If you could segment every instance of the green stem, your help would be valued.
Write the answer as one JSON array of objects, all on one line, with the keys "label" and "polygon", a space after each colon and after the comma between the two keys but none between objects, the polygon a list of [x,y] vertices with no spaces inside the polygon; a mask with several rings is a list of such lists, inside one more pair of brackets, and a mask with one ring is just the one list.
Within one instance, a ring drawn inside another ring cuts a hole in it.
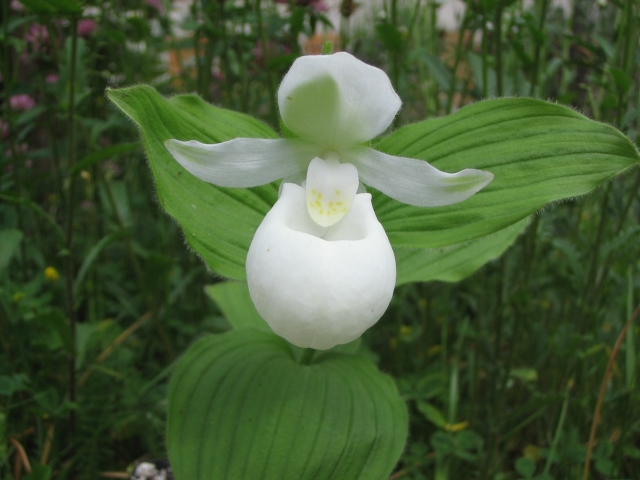
[{"label": "green stem", "polygon": [[[72,345],[76,345],[77,330],[76,326],[77,322],[73,284],[74,280],[73,241],[73,229],[75,192],[75,175],[69,175],[68,180],[69,184],[68,189],[66,214],[66,283],[68,311],[72,341]],[[69,89],[69,102],[68,123],[69,147],[67,168],[70,169],[75,163],[76,150],[75,145],[75,100],[77,48],[77,30],[78,18],[74,16],[71,20],[70,28],[72,37]],[[69,355],[69,399],[72,403],[76,401],[76,372],[75,368],[76,358],[75,350]],[[75,410],[71,409],[69,413],[69,433],[72,443],[74,435],[76,419]]]},{"label": "green stem", "polygon": [[344,52],[347,49],[350,38],[350,17],[343,14],[348,12],[341,11],[340,23],[339,38],[339,42],[340,42],[339,46]]},{"label": "green stem", "polygon": [[[239,93],[239,103],[240,111],[245,112],[249,112],[249,100],[248,89],[249,83],[248,66],[242,61],[241,68],[241,73]],[[248,0],[244,0],[241,19],[241,24],[244,25],[247,23],[247,17],[246,13],[249,7]],[[237,50],[238,58],[243,58],[243,47],[239,43]]]},{"label": "green stem", "polygon": [[446,114],[451,113],[452,104],[455,93],[457,76],[457,72],[462,55],[464,42],[464,33],[466,29],[468,16],[465,14],[460,26],[458,33],[458,38],[454,58],[454,64],[452,69],[447,101]]},{"label": "green stem", "polygon": [[488,53],[488,42],[487,38],[488,32],[486,24],[486,17],[482,23],[482,42],[481,46],[482,64],[482,94],[483,98],[488,98],[488,65],[487,61]]},{"label": "green stem", "polygon": [[[631,322],[630,329],[625,340],[626,341],[625,358],[625,375],[627,390],[632,391],[636,381],[636,352],[633,325]],[[627,269],[627,280],[628,284],[627,303],[627,318],[632,318],[634,302],[633,268],[630,264]]]},{"label": "green stem", "polygon": [[[622,212],[619,216],[615,236],[618,236],[627,222],[626,220],[636,196],[640,193],[640,170],[636,172],[636,177],[633,186],[631,187],[629,197],[623,208]],[[600,281],[596,283],[595,290],[599,290],[602,282],[607,278],[610,268],[614,261],[614,252],[611,252],[604,263],[600,277]]]},{"label": "green stem", "polygon": [[[633,0],[627,0],[624,5],[623,26],[620,32],[620,41],[618,54],[618,64],[620,69],[627,74],[631,73],[633,66],[630,60],[631,41],[634,36],[632,31],[633,27]],[[616,126],[620,129],[622,121],[624,106],[628,92],[626,92],[619,88],[617,98]]]},{"label": "green stem", "polygon": [[494,46],[495,50],[495,65],[497,85],[497,96],[500,97],[503,95],[503,82],[502,59],[502,41],[501,37],[502,31],[502,7],[497,5],[494,16],[494,26],[495,42]]},{"label": "green stem", "polygon": [[[430,0],[429,7],[429,30],[430,40],[429,42],[430,54],[434,56],[438,56],[438,35],[439,35],[437,27],[437,12],[439,5],[436,0]],[[433,98],[434,112],[434,116],[438,115],[440,111],[440,103],[439,88],[432,74],[431,76],[431,87]]]},{"label": "green stem", "polygon": [[560,415],[553,440],[548,454],[543,472],[544,476],[548,475],[554,456],[556,450],[562,433],[563,426],[565,421],[568,408],[569,400],[569,388],[567,387]]},{"label": "green stem", "polygon": [[[4,80],[6,117],[9,134],[8,141],[11,158],[12,171],[17,191],[19,197],[24,197],[22,175],[22,166],[24,163],[23,154],[15,143],[14,113],[10,100],[18,69],[11,63],[10,49],[11,49],[9,42],[3,42],[2,71]],[[22,279],[25,283],[28,279],[26,248],[25,241],[21,241],[20,246],[21,268]],[[9,13],[9,2],[3,2],[3,34],[5,39],[9,37],[8,21]],[[17,204],[17,224],[20,231],[24,232],[24,218],[21,206]]]},{"label": "green stem", "polygon": [[[403,51],[389,52],[391,59],[392,67],[393,85],[396,91],[399,91],[401,57],[404,50],[403,46]],[[391,0],[391,22],[394,28],[397,32],[397,26],[398,22],[397,17],[397,0]],[[394,120],[394,122],[397,122],[398,118],[397,116]]]},{"label": "green stem", "polygon": [[[539,41],[535,41],[534,60],[529,95],[534,97],[535,90],[537,86],[539,74],[538,73],[540,61],[540,56],[543,38]],[[542,0],[540,7],[540,14],[538,24],[538,29],[540,33],[543,27],[547,12],[548,0]]]},{"label": "green stem", "polygon": [[616,231],[618,235],[621,232],[626,222],[626,218],[635,199],[637,195],[640,190],[640,170],[637,170],[635,180],[631,189],[629,197],[623,208],[622,214],[620,216]]},{"label": "green stem", "polygon": [[220,32],[221,52],[222,52],[220,56],[221,62],[224,67],[224,90],[226,97],[226,104],[227,108],[233,108],[233,87],[232,85],[236,83],[237,79],[232,77],[234,74],[230,66],[229,56],[228,53],[231,48],[227,36],[227,32],[225,14],[225,6],[226,2],[222,1],[218,2],[219,7],[218,16],[218,28]]},{"label": "green stem", "polygon": [[276,96],[275,79],[269,67],[269,58],[267,46],[266,34],[263,21],[261,0],[256,0],[256,10],[258,33],[260,41],[264,66],[268,79],[268,85],[271,108],[270,114],[272,123],[274,126],[278,125],[278,108],[276,100]]},{"label": "green stem", "polygon": [[[575,13],[574,2],[569,2],[569,6],[570,10],[568,22],[568,29],[571,35],[565,35],[562,41],[562,54],[563,64],[569,57],[572,43],[571,39],[575,32]],[[558,95],[561,97],[566,93],[571,80],[570,69],[563,66],[561,69],[560,83],[558,91]]]},{"label": "green stem", "polygon": [[460,397],[460,357],[462,352],[462,348],[464,343],[469,322],[468,318],[465,318],[460,330],[458,340],[455,349],[455,353],[450,377],[448,411],[448,422],[452,424],[456,423],[457,413],[457,409]]},{"label": "green stem", "polygon": [[302,354],[300,358],[300,364],[305,365],[310,365],[312,361],[314,355],[316,351],[312,348],[305,348],[302,353]]},{"label": "green stem", "polygon": [[594,284],[596,277],[600,249],[602,242],[606,223],[608,204],[612,183],[610,182],[605,190],[601,208],[599,225],[594,244],[592,248],[591,262],[584,288],[581,305],[582,307],[582,313],[581,318],[583,318],[588,300],[592,290],[592,285]]},{"label": "green stem", "polygon": [[[496,382],[492,382],[492,406],[490,410],[489,427],[489,439],[487,449],[488,453],[483,470],[483,479],[493,478],[493,459],[497,456],[499,444],[500,433],[502,429],[504,418],[503,414],[505,401],[505,393],[512,366],[517,343],[519,339],[523,322],[516,321],[509,345],[510,347],[500,382],[496,389]],[[496,380],[500,374],[499,365],[502,354],[502,345],[503,323],[510,285],[510,278],[507,260],[504,256],[500,259],[502,271],[502,280],[499,285],[498,300],[495,312],[496,318],[494,352],[495,376]]]},{"label": "green stem", "polygon": [[[192,37],[193,43],[194,58],[196,69],[196,80],[195,78],[196,85],[195,89],[203,98],[207,98],[205,89],[206,79],[204,78],[205,74],[204,61],[200,54],[200,41],[202,37],[202,29],[196,28]],[[190,10],[193,19],[199,17],[198,11],[199,5],[199,1],[193,1]]]},{"label": "green stem", "polygon": [[193,38],[194,58],[196,66],[196,91],[204,98],[206,98],[203,85],[205,84],[203,77],[203,73],[204,69],[202,65],[203,61],[200,57],[199,53],[200,33],[197,29],[194,33]]},{"label": "green stem", "polygon": [[420,9],[422,1],[423,0],[416,0],[416,1],[413,12],[408,29],[408,33],[407,38],[409,39],[413,38],[412,35],[416,22],[420,15]]},{"label": "green stem", "polygon": [[[120,230],[128,230],[119,211],[111,188],[109,182],[105,177],[99,165],[98,164],[99,177],[104,187],[109,204],[114,213],[114,217]],[[131,235],[127,235],[125,238],[125,242],[128,254],[131,260],[139,287],[141,292],[145,290],[142,270],[138,260],[134,253]],[[152,301],[148,307],[152,308]]]}]

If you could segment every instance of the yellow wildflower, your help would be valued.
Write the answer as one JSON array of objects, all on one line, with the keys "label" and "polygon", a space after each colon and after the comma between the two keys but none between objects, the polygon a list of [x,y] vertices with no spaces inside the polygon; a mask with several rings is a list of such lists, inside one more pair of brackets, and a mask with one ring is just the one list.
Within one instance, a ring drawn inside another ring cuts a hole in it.
[{"label": "yellow wildflower", "polygon": [[401,325],[399,331],[401,337],[406,337],[410,335],[412,333],[413,329],[411,326],[403,325]]},{"label": "yellow wildflower", "polygon": [[469,426],[469,422],[467,421],[462,421],[464,422],[454,423],[456,424],[445,423],[444,428],[447,431],[456,433],[465,429]]},{"label": "yellow wildflower", "polygon": [[59,274],[57,270],[53,267],[49,266],[45,269],[44,274],[46,279],[52,282],[55,282],[59,280]]}]

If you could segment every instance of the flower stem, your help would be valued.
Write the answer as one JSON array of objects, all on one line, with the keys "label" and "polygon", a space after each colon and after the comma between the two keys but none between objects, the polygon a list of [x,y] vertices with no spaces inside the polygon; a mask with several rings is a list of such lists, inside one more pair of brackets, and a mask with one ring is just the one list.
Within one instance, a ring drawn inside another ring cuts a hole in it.
[{"label": "flower stem", "polygon": [[312,348],[305,348],[302,353],[301,357],[300,358],[300,364],[304,365],[308,365],[312,363],[311,362],[316,351]]}]

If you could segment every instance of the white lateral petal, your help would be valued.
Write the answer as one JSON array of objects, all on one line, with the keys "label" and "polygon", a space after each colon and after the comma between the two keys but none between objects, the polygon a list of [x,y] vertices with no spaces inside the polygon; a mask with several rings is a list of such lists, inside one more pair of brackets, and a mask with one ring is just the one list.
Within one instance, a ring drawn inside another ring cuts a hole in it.
[{"label": "white lateral petal", "polygon": [[305,207],[305,190],[298,185],[286,183],[283,188],[281,197],[267,215],[256,232],[248,253],[246,264],[248,285],[251,297],[258,311],[276,333],[297,346],[324,349],[356,339],[382,316],[392,297],[396,277],[395,258],[387,237],[372,208],[370,194],[358,194],[343,221],[333,227],[323,228],[311,220]]},{"label": "white lateral petal", "polygon": [[464,201],[490,183],[494,176],[491,172],[474,169],[465,169],[454,174],[442,172],[425,161],[389,155],[366,147],[362,147],[346,150],[341,152],[343,160],[355,165],[358,170],[360,178],[362,182],[403,203],[423,207],[432,207],[448,205]]},{"label": "white lateral petal", "polygon": [[331,55],[305,56],[298,58],[284,78],[278,91],[278,102],[282,120],[288,128],[302,138],[315,140],[330,149],[359,144],[372,139],[386,130],[393,120],[401,105],[401,100],[395,92],[387,75],[382,70],[364,63],[347,53],[342,52]]},{"label": "white lateral petal", "polygon": [[185,142],[173,139],[167,140],[165,146],[178,162],[193,175],[207,182],[224,187],[251,187],[265,184],[292,174],[305,170],[311,159],[321,153],[322,149],[310,142],[297,139],[264,139],[239,138],[216,144],[204,144],[194,140]]},{"label": "white lateral petal", "polygon": [[321,226],[327,227],[333,225],[342,219],[350,208],[359,186],[358,172],[355,166],[341,163],[335,158],[328,158],[326,161],[316,156],[311,162],[308,168],[305,188],[308,212],[312,219]]}]

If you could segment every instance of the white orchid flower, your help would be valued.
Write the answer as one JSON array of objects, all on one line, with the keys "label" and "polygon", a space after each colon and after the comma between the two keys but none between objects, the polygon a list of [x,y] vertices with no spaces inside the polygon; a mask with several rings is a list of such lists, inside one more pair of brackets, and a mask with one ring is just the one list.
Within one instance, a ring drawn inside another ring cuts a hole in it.
[{"label": "white orchid flower", "polygon": [[240,138],[213,145],[192,141],[167,140],[165,146],[186,170],[203,180],[222,187],[253,187],[284,178],[279,199],[257,230],[248,253],[246,265],[249,291],[258,311],[276,333],[297,346],[324,349],[356,339],[382,316],[392,298],[396,272],[394,255],[387,237],[372,208],[370,194],[358,192],[362,182],[401,202],[422,207],[433,207],[461,202],[488,184],[493,178],[492,173],[468,168],[454,174],[443,172],[423,161],[390,155],[363,146],[388,128],[402,105],[385,72],[344,53],[329,55],[299,57],[284,78],[278,92],[278,103],[283,124],[299,138],[291,139],[258,139]]}]

